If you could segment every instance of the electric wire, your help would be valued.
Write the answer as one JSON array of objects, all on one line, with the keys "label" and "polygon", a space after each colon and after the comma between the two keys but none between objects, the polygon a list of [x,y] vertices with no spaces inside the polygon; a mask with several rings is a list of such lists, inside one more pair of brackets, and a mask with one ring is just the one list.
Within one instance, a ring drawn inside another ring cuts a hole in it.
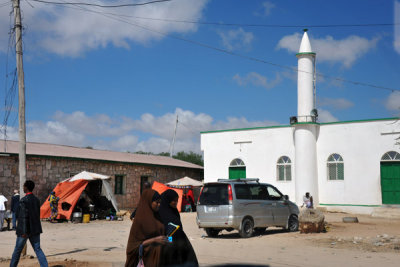
[{"label": "electric wire", "polygon": [[[252,61],[270,65],[276,67],[283,69],[289,70],[293,72],[301,72],[311,74],[313,73],[301,70],[299,70],[296,68],[276,63],[271,62],[266,60],[254,57],[245,55],[224,49],[212,46],[204,43],[181,37],[165,33],[130,21],[123,18],[119,15],[111,13],[107,13],[83,7],[77,3],[72,3],[64,1],[62,3],[68,3],[71,5],[78,7],[81,11],[86,11],[100,15],[138,28],[155,33],[165,37],[182,41],[198,46],[233,56],[238,57]],[[364,82],[355,81],[327,75],[320,73],[316,73],[317,76],[350,84],[368,87],[379,89],[387,90],[392,92],[396,91],[400,91],[400,89],[387,87],[382,86]],[[32,0],[30,1],[43,2],[42,0]],[[54,3],[49,1],[47,2]]]},{"label": "electric wire", "polygon": [[[185,38],[167,34],[158,30],[152,29],[146,26],[138,24],[116,17],[111,17],[101,12],[96,11],[88,9],[88,11],[93,12],[124,23],[152,32],[162,35],[162,36],[182,41],[206,48],[223,53],[234,56],[265,64],[271,65],[282,69],[286,69],[295,72],[301,72],[305,73],[312,74],[312,73],[295,68],[280,64],[275,63],[265,60],[241,54],[235,52],[220,48],[196,41]],[[362,86],[391,91],[400,91],[400,89],[381,86],[364,82],[355,81],[327,75],[320,73],[316,73],[316,75],[322,77],[338,81]]]},{"label": "electric wire", "polygon": [[169,2],[174,0],[157,0],[139,3],[124,4],[112,5],[104,5],[91,3],[83,2],[59,2],[40,0],[31,0],[31,1],[49,4],[62,5],[72,5],[87,6],[91,6],[105,8],[113,8],[128,7],[132,7],[141,6],[159,3],[164,2]]}]

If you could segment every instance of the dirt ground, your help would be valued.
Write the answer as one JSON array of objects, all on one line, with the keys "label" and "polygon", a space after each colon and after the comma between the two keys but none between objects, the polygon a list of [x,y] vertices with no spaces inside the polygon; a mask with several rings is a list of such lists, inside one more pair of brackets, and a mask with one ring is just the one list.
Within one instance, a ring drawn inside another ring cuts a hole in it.
[{"label": "dirt ground", "polygon": [[[325,219],[328,223],[328,229],[327,233],[313,234],[289,233],[277,228],[270,228],[262,235],[246,239],[240,238],[237,232],[223,232],[216,238],[208,238],[203,230],[198,228],[195,222],[196,213],[183,213],[182,218],[184,229],[194,248],[201,266],[212,266],[226,264],[238,264],[272,266],[387,266],[399,266],[400,258],[400,220],[376,218],[357,214],[360,223],[343,223],[341,218],[354,215],[339,213],[325,213]],[[131,224],[129,220],[121,221],[93,221],[87,224],[77,224],[67,223],[51,224],[44,221],[42,225],[44,232],[41,236],[41,243],[50,265],[54,267],[65,267],[124,266],[126,244]],[[0,232],[0,267],[9,266],[9,262],[15,243],[15,232]],[[31,248],[28,244],[28,256],[20,261],[20,266],[30,267],[38,266],[37,259],[28,257],[34,254]]]}]

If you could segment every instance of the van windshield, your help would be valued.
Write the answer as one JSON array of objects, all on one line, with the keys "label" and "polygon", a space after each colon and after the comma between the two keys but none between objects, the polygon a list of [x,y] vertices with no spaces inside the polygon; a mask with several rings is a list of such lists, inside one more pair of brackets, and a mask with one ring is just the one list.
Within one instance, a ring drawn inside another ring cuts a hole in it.
[{"label": "van windshield", "polygon": [[228,185],[226,184],[208,184],[206,185],[205,185],[202,192],[200,196],[199,203],[201,205],[227,205],[229,204],[228,197]]}]

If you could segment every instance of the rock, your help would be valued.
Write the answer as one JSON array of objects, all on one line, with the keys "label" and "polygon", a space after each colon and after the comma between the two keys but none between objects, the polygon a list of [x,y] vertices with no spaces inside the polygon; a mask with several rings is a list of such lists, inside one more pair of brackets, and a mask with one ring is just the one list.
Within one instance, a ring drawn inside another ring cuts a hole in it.
[{"label": "rock", "polygon": [[342,220],[344,223],[357,223],[359,222],[357,217],[343,217]]},{"label": "rock", "polygon": [[324,231],[325,227],[324,216],[321,211],[314,209],[305,209],[300,212],[299,219],[299,227],[300,233],[319,233]]}]

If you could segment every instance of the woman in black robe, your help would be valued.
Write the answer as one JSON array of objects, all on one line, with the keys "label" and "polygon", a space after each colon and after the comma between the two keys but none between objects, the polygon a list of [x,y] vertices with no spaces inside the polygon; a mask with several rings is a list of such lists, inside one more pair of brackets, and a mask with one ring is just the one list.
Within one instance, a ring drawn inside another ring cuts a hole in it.
[{"label": "woman in black robe", "polygon": [[197,267],[198,265],[197,257],[191,244],[183,230],[182,221],[181,223],[180,215],[177,209],[178,195],[174,190],[168,189],[161,196],[161,203],[159,211],[159,216],[166,229],[168,229],[168,223],[172,223],[180,226],[178,230],[173,234],[172,239],[172,244],[164,246],[162,249],[162,256],[161,258],[162,266],[174,266]]}]

